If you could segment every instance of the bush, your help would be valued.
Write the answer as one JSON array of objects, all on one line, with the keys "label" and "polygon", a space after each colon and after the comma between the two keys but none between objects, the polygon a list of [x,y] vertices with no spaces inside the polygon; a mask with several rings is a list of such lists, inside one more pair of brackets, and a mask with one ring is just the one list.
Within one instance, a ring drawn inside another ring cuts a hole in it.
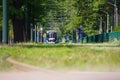
[{"label": "bush", "polygon": [[120,26],[117,26],[112,30],[116,32],[119,31],[120,31]]}]

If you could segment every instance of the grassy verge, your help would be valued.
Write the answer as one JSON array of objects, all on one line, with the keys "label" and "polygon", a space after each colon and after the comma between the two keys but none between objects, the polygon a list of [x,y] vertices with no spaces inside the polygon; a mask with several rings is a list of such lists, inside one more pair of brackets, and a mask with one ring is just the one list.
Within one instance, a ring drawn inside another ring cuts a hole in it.
[{"label": "grassy verge", "polygon": [[[60,44],[50,45],[40,44],[19,44],[15,45],[5,46],[0,46],[0,57],[7,54],[10,54],[12,58],[16,59],[18,61],[33,65],[43,68],[54,69],[68,69],[83,70],[88,70],[111,71],[115,71],[119,70],[120,64],[120,47],[109,47],[89,46],[74,45]],[[5,70],[11,69],[12,68],[10,64],[6,62],[0,61],[0,71]]]}]

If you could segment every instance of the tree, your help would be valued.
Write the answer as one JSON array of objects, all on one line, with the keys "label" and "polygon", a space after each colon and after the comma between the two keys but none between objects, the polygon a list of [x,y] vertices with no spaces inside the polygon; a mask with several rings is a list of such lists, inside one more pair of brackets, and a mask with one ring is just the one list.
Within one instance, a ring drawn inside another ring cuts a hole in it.
[{"label": "tree", "polygon": [[[110,20],[109,29],[110,30],[112,26],[114,28],[118,26],[115,26],[115,17],[114,19],[115,15],[115,1],[116,1],[116,3],[118,10],[118,25],[120,25],[120,8],[119,3],[120,5],[120,0],[110,0],[106,0],[103,2],[105,3],[100,6],[99,7],[100,10],[107,12],[110,16],[109,15]],[[103,14],[105,13],[101,13],[99,14]],[[104,21],[106,21],[105,19]],[[106,16],[105,15],[105,17],[106,17]]]},{"label": "tree", "polygon": [[0,0],[0,32],[2,29],[2,0]]},{"label": "tree", "polygon": [[2,0],[0,0],[0,42],[2,42]]},{"label": "tree", "polygon": [[[54,29],[58,30],[59,34],[63,36],[64,34],[68,33],[72,33],[72,29],[74,28],[78,28],[81,25],[83,25],[83,30],[89,35],[95,34],[98,33],[99,25],[99,18],[101,14],[99,11],[100,9],[108,11],[111,15],[113,12],[113,7],[112,7],[108,4],[107,3],[108,1],[113,3],[115,1],[111,0],[86,0],[88,1],[80,0],[8,0],[9,15],[9,19],[11,19],[13,27],[14,37],[14,41],[17,42],[21,42],[26,41],[30,39],[30,24],[33,24],[33,26],[37,23],[41,24],[45,29],[51,28]],[[117,0],[117,4],[118,6],[120,2],[119,0]],[[114,18],[110,17],[111,20],[114,20],[112,19]],[[1,0],[0,0],[1,2],[3,1]],[[103,14],[102,14],[103,16],[105,15]],[[1,21],[0,25],[2,23]],[[2,17],[1,15],[0,18]]]},{"label": "tree", "polygon": [[9,13],[10,11],[10,16],[9,16],[12,21],[14,34],[14,42],[20,42],[25,41],[25,21],[24,12],[24,8],[23,4],[25,3],[22,3],[22,0],[13,0],[9,1],[9,7],[10,5],[9,10],[10,10]]},{"label": "tree", "polygon": [[36,0],[32,1],[34,0],[9,0],[9,14],[10,12],[9,16],[12,21],[14,34],[14,42],[20,42],[27,41],[29,39],[30,33],[30,23],[33,23],[34,25],[34,21],[35,22],[39,19],[41,15],[39,9],[41,10],[40,6],[41,8],[40,2],[44,2],[42,1]]}]

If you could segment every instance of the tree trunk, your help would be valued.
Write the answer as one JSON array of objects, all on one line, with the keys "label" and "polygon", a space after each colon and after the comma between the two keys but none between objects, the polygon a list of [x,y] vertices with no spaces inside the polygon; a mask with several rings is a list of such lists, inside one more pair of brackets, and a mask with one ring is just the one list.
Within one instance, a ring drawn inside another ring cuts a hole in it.
[{"label": "tree trunk", "polygon": [[15,17],[13,17],[12,20],[13,24],[14,38],[14,42],[24,42],[26,40],[25,37],[25,28],[24,30],[25,26],[25,20],[24,19],[20,19],[20,20]]},{"label": "tree trunk", "polygon": [[[17,13],[15,12],[12,16],[13,32],[14,32],[14,40],[15,44],[17,42],[24,42],[26,40],[26,36],[25,33],[26,35],[25,30],[25,16],[24,12]],[[20,10],[23,4],[22,4],[21,0],[13,0],[13,6],[14,6],[16,10]],[[21,18],[19,14],[23,14],[23,15]]]}]

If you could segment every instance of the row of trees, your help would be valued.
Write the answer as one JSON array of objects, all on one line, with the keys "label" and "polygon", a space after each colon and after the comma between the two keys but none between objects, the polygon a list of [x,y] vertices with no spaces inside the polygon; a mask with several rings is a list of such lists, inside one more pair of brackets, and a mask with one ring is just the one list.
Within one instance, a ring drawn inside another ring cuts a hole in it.
[{"label": "row of trees", "polygon": [[[44,29],[56,29],[59,33],[62,36],[67,33],[71,34],[73,32],[71,32],[73,28],[78,28],[81,24],[83,27],[83,29],[88,35],[97,34],[99,30],[100,15],[101,16],[107,17],[106,16],[104,13],[100,12],[100,10],[107,11],[110,15],[110,22],[112,26],[113,24],[114,6],[109,5],[108,2],[114,4],[114,0],[8,0],[8,6],[9,12],[8,10],[9,20],[9,26],[14,28],[8,28],[11,30],[11,34],[13,29],[14,41],[17,42],[29,41],[30,39],[30,28],[32,28],[38,23],[44,27]],[[0,11],[0,30],[2,26],[2,0],[0,0],[0,6],[1,4]],[[116,0],[118,8],[120,9],[119,3],[120,5],[120,0]],[[118,11],[120,12],[120,10]],[[120,15],[120,13],[118,14]],[[105,19],[107,18],[103,18]],[[107,20],[103,20],[105,21]]]}]

